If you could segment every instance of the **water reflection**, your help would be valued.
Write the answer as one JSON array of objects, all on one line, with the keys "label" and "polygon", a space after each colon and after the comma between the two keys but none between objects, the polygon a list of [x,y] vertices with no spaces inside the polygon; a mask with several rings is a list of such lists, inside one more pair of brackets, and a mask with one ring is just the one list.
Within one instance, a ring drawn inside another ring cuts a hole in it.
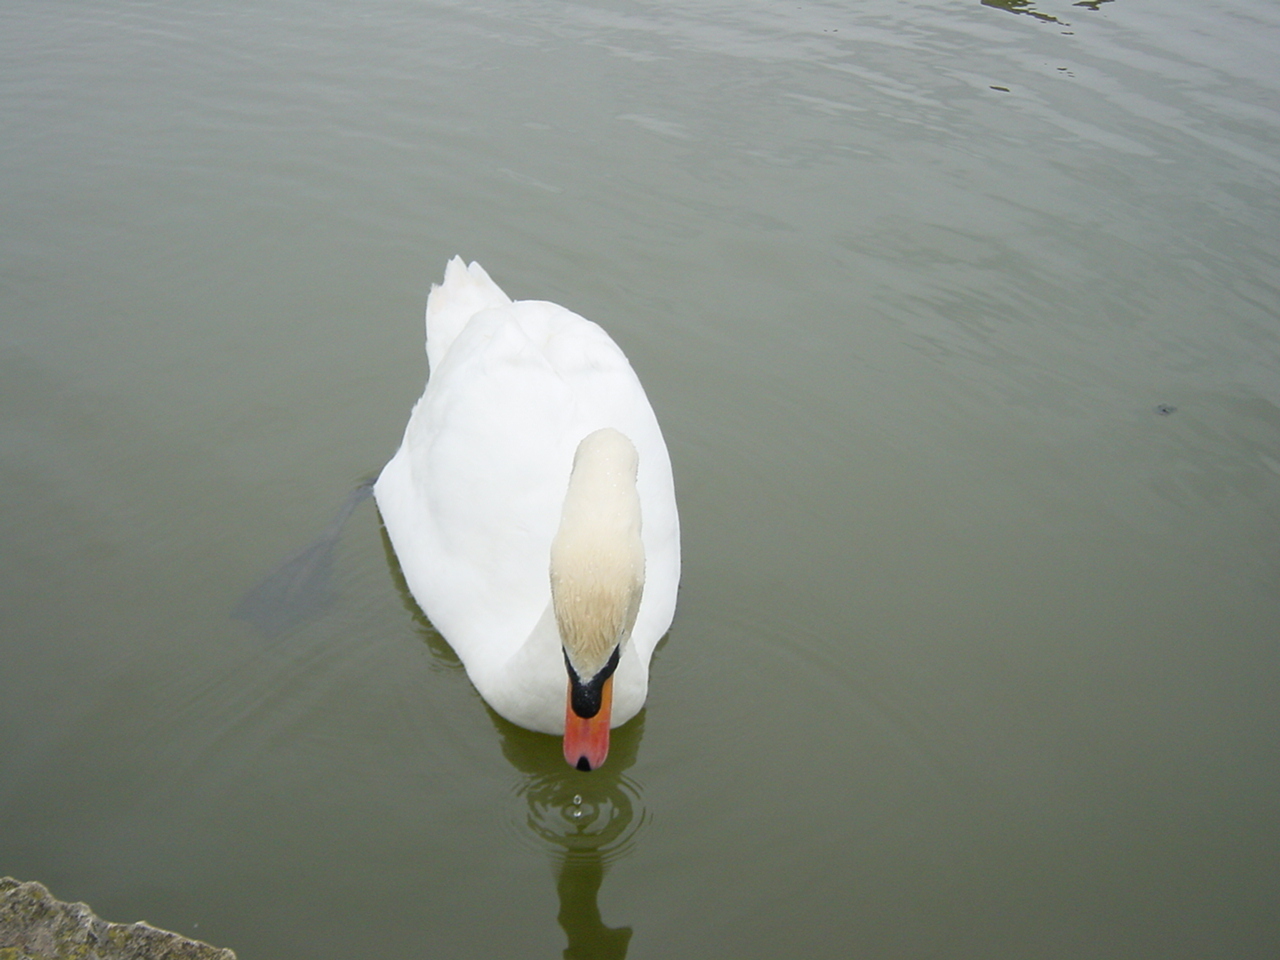
[{"label": "water reflection", "polygon": [[[562,956],[571,960],[620,960],[626,956],[633,928],[606,926],[597,901],[608,865],[631,850],[645,819],[638,785],[624,774],[635,763],[643,734],[644,712],[612,733],[608,764],[596,771],[584,774],[566,765],[558,738],[532,732],[508,722],[486,706],[506,758],[521,775],[513,791],[511,826],[515,841],[551,855],[559,904],[557,919],[569,942]],[[320,613],[331,596],[329,581],[333,554],[345,523],[357,505],[369,496],[371,481],[349,494],[332,522],[313,543],[286,558],[274,572],[245,596],[235,613],[269,635],[277,635]],[[386,531],[380,526],[384,556],[392,580],[419,633],[441,665],[462,673],[461,661],[413,599]]]},{"label": "water reflection", "polygon": [[[587,774],[566,765],[558,738],[529,731],[509,722],[484,705],[499,737],[504,756],[521,775],[513,791],[512,815],[509,822],[515,841],[551,855],[559,904],[557,919],[569,942],[562,956],[570,960],[622,960],[626,955],[633,928],[606,926],[600,913],[598,897],[607,866],[630,850],[645,819],[638,785],[624,774],[636,761],[643,732],[644,712],[612,732],[607,765]],[[461,670],[460,660],[413,600],[386,531],[381,529],[384,553],[391,576],[422,637],[442,663]]]},{"label": "water reflection", "polygon": [[245,594],[231,615],[253,626],[268,638],[275,638],[314,618],[331,606],[335,597],[331,584],[334,553],[346,522],[359,504],[371,497],[375,477],[368,477],[348,494],[331,522],[311,543],[289,555],[269,574]]},{"label": "water reflection", "polygon": [[[1040,21],[1056,23],[1067,27],[1071,24],[1052,15],[1037,10],[1030,0],[980,0],[981,5],[1002,9],[1012,13],[1029,16]],[[1079,0],[1071,6],[1085,8],[1097,12],[1102,4],[1112,2],[1112,0]]]},{"label": "water reflection", "polygon": [[523,776],[515,790],[516,834],[524,843],[532,842],[552,856],[559,904],[557,919],[569,942],[562,956],[576,960],[618,960],[625,957],[632,934],[632,927],[609,927],[604,922],[597,902],[607,866],[631,850],[645,818],[638,785],[624,774],[635,762],[643,732],[643,714],[613,732],[608,764],[589,774],[573,770],[564,763],[559,742],[553,737],[532,733],[510,723],[489,711],[500,737],[504,755]]},{"label": "water reflection", "polygon": [[1043,22],[1050,22],[1066,25],[1063,21],[1049,14],[1042,13],[1034,8],[1030,0],[981,0],[982,5],[1002,9],[1012,13],[1026,15]]}]

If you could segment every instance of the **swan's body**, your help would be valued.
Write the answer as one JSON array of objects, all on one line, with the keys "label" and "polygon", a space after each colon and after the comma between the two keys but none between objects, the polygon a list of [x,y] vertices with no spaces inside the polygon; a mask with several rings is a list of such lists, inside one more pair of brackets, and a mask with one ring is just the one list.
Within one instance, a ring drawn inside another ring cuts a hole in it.
[{"label": "swan's body", "polygon": [[593,678],[597,706],[611,656],[617,667],[604,691],[604,732],[631,719],[645,703],[651,654],[673,618],[680,567],[678,523],[669,455],[646,395],[623,353],[600,327],[558,305],[540,301],[511,301],[478,264],[453,259],[428,299],[426,322],[430,378],[410,417],[402,444],[375,484],[375,498],[411,593],[460,657],[476,689],[497,713],[526,728],[559,735],[578,723],[566,701],[575,671],[589,701]]}]

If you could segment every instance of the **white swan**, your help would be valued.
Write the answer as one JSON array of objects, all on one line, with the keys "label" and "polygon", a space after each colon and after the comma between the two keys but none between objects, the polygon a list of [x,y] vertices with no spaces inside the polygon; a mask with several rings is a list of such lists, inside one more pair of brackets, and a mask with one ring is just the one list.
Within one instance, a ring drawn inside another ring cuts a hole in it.
[{"label": "white swan", "polygon": [[565,759],[578,769],[596,769],[606,758],[609,728],[633,718],[646,701],[650,656],[673,619],[680,568],[678,519],[669,456],[654,413],[637,377],[620,349],[598,325],[562,307],[545,301],[512,301],[479,266],[454,257],[447,265],[442,285],[433,286],[426,307],[426,348],[430,373],[424,394],[412,410],[402,444],[376,481],[374,495],[407,583],[418,604],[458,654],[478,692],[495,711],[523,728],[563,735]]}]

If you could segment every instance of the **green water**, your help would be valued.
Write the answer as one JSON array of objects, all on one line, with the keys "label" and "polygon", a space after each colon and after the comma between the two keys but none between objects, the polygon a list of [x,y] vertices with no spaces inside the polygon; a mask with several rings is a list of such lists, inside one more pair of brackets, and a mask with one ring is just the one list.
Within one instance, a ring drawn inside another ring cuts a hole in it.
[{"label": "green water", "polygon": [[[622,3],[228,2],[194,7],[100,1],[8,3],[0,24],[0,874],[35,880],[117,922],[143,919],[255,957],[677,957],[1272,958],[1280,951],[1280,535],[1280,14],[1265,2]],[[569,771],[555,742],[494,719],[406,593],[371,502],[356,506],[331,556],[331,580],[297,620],[269,633],[231,615],[249,589],[329,525],[349,491],[390,457],[423,382],[422,305],[452,254],[479,260],[512,296],[556,300],[602,324],[630,355],[664,427],[676,471],[685,571],[675,626],[654,660],[649,703],[598,774]]]}]

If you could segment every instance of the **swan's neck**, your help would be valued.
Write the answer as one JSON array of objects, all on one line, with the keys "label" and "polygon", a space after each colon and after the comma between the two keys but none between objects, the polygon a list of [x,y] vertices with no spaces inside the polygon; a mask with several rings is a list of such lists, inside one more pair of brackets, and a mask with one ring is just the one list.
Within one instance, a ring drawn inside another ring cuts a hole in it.
[{"label": "swan's neck", "polygon": [[608,427],[588,435],[578,446],[558,531],[551,547],[550,574],[553,605],[563,648],[570,667],[585,684],[611,664],[616,664],[615,654],[630,636],[640,603],[644,579],[644,553],[641,537],[641,511],[636,482],[638,459],[634,444],[617,430]]}]

